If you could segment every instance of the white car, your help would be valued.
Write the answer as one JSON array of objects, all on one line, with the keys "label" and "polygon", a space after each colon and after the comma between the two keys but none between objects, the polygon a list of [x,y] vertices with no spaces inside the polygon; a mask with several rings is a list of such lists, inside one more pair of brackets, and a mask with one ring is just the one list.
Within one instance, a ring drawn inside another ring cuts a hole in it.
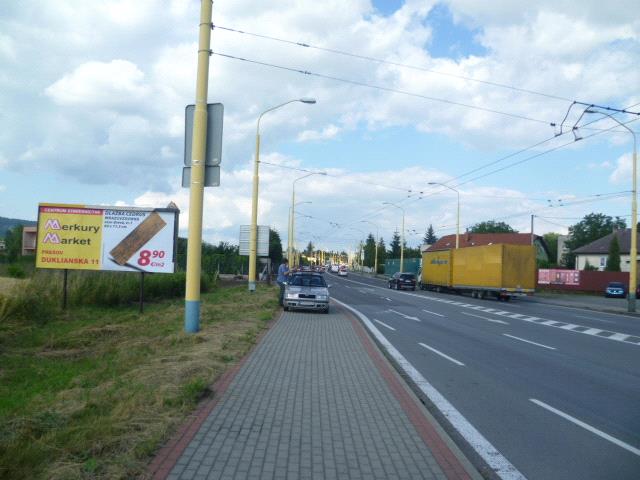
[{"label": "white car", "polygon": [[337,264],[332,264],[330,268],[330,271],[333,273],[338,273],[339,271],[339,265]]},{"label": "white car", "polygon": [[347,267],[343,265],[344,266],[340,266],[338,272],[338,276],[348,276],[348,272]]}]

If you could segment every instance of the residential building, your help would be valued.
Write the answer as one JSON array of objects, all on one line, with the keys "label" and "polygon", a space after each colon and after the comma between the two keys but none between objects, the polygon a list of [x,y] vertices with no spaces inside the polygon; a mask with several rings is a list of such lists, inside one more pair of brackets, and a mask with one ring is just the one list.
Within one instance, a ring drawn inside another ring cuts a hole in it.
[{"label": "residential building", "polygon": [[37,226],[24,226],[22,236],[22,247],[21,254],[22,256],[29,255],[36,255]]},{"label": "residential building", "polygon": [[620,250],[620,267],[622,272],[630,272],[630,255],[631,229],[625,229],[623,230],[617,230],[586,245],[576,249],[574,252],[576,256],[576,269],[580,270],[584,270],[587,262],[592,266],[602,271],[605,270],[610,246],[612,240],[615,235],[618,239]]}]

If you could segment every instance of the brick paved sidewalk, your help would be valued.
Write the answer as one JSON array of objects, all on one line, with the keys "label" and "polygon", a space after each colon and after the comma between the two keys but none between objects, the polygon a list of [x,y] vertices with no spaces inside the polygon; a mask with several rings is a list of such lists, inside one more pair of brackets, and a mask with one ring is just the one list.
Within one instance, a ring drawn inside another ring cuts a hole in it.
[{"label": "brick paved sidewalk", "polygon": [[[418,409],[399,383],[358,323],[333,306],[330,315],[285,312],[254,350],[182,452],[173,452],[176,464],[157,467],[153,478],[186,479],[331,479],[335,478],[356,479],[380,478],[435,479],[470,478],[460,463],[423,417],[416,420]],[[159,457],[153,464],[160,465],[164,459]]]}]

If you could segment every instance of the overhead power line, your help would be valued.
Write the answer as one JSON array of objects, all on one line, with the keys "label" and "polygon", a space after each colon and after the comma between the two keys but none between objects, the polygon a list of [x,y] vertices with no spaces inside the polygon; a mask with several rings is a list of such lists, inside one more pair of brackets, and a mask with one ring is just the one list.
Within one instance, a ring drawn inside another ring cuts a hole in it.
[{"label": "overhead power line", "polygon": [[468,104],[451,100],[434,97],[398,89],[368,83],[309,71],[245,58],[219,52],[211,51],[210,53],[213,55],[268,67],[306,75],[340,82],[372,89],[394,93],[462,107],[500,115],[542,124],[549,125],[554,122],[546,120],[529,117],[523,115],[496,110],[491,108]]},{"label": "overhead power line", "polygon": [[506,89],[522,93],[545,97],[551,99],[570,102],[575,101],[569,98],[514,86],[502,83],[479,79],[453,73],[440,71],[424,67],[386,60],[336,49],[322,47],[302,42],[298,42],[267,35],[254,33],[212,24],[212,28],[259,38],[320,51],[373,62],[380,64],[389,65],[428,73],[452,78],[456,78],[468,81]]}]

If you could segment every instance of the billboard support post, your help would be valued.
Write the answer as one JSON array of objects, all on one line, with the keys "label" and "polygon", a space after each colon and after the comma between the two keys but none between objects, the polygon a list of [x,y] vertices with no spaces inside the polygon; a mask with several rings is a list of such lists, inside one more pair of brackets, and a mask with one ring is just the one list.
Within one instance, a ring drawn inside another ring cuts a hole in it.
[{"label": "billboard support post", "polygon": [[212,8],[212,0],[201,0],[196,95],[193,132],[189,213],[186,278],[185,297],[185,321],[184,328],[187,333],[197,333],[200,329],[200,288],[202,233],[203,199],[204,193],[207,117],[207,104]]},{"label": "billboard support post", "polygon": [[144,272],[140,272],[140,276],[139,297],[139,313],[142,314],[144,313],[144,277],[145,273]]},{"label": "billboard support post", "polygon": [[68,269],[64,269],[63,278],[63,302],[62,306],[63,310],[67,310],[67,295],[68,275]]}]

